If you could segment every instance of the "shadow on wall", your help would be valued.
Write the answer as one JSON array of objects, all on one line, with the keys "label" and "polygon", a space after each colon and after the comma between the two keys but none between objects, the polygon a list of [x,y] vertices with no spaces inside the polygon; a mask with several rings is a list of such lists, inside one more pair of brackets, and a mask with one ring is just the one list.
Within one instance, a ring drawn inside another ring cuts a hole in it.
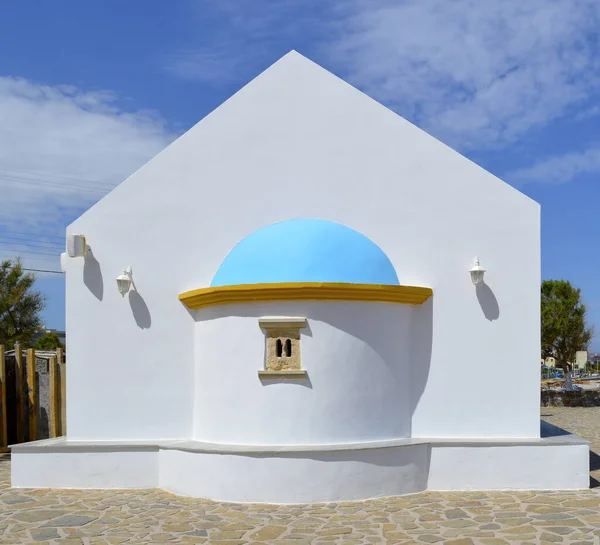
[{"label": "shadow on wall", "polygon": [[84,257],[83,280],[85,285],[98,300],[102,301],[103,297],[103,279],[100,265],[90,249],[86,253]]},{"label": "shadow on wall", "polygon": [[[320,305],[308,304],[305,311],[296,301],[293,312],[308,317],[308,322],[315,320],[324,322],[361,340],[377,353],[390,372],[389,378],[399,385],[407,385],[406,415],[399,415],[400,419],[410,423],[413,415],[426,386],[430,370],[433,338],[433,297],[423,304],[412,307],[407,315],[400,308],[408,310],[405,305],[382,304],[372,304],[365,307],[365,315],[355,319],[351,316],[340,314],[338,305],[333,302],[324,302]],[[246,307],[242,304],[206,308],[196,314],[197,321],[207,321],[229,316],[250,317],[254,318],[281,314],[286,315],[287,309],[280,303],[265,303],[259,306]],[[410,341],[410,352],[407,356],[401,348],[407,337]],[[312,331],[303,329],[302,334],[312,336]],[[408,332],[398,328],[409,328]]]},{"label": "shadow on wall", "polygon": [[144,300],[137,290],[138,289],[132,289],[129,293],[129,303],[135,320],[138,327],[142,329],[147,329],[151,327],[152,320],[150,312]]},{"label": "shadow on wall", "polygon": [[414,306],[412,311],[411,334],[411,350],[410,381],[411,387],[410,404],[411,422],[427,383],[430,370],[433,339],[433,297],[430,297],[426,302],[419,306]]},{"label": "shadow on wall", "polygon": [[500,312],[498,302],[491,288],[485,283],[476,284],[476,295],[485,317],[490,321],[497,320],[499,317]]},{"label": "shadow on wall", "polygon": [[[433,337],[433,299],[431,296],[423,305],[412,306],[408,321],[404,321],[397,313],[398,305],[369,306],[376,315],[373,320],[359,321],[340,319],[339,313],[330,305],[325,305],[311,316],[343,330],[366,343],[378,354],[388,367],[398,384],[407,383],[409,397],[406,401],[407,421],[412,428],[412,419],[419,401],[425,389],[430,371]],[[410,346],[409,362],[400,361],[401,347],[405,333],[398,328],[410,328],[408,335]],[[387,317],[384,321],[390,327],[381,327],[376,324],[382,323],[376,318]],[[399,308],[406,308],[403,304]],[[409,436],[413,432],[409,429]],[[373,327],[367,325],[372,323]],[[408,373],[404,374],[408,368]]]},{"label": "shadow on wall", "polygon": [[[399,451],[401,451],[403,459],[402,463],[405,467],[417,472],[418,479],[422,482],[416,489],[426,489],[426,480],[430,466],[431,450],[428,445],[421,444],[394,448],[382,448],[359,450],[319,451],[308,451],[297,450],[290,452],[279,452],[275,455],[282,458],[290,456],[296,458],[301,458],[326,462],[352,462],[369,464],[378,466],[399,468]],[[263,458],[265,454],[243,453],[246,458]]]},{"label": "shadow on wall", "polygon": [[287,384],[295,386],[300,386],[305,387],[311,389],[313,388],[312,383],[309,376],[300,379],[296,378],[291,379],[289,378],[276,378],[270,377],[261,379],[261,385],[266,386],[277,384]]}]

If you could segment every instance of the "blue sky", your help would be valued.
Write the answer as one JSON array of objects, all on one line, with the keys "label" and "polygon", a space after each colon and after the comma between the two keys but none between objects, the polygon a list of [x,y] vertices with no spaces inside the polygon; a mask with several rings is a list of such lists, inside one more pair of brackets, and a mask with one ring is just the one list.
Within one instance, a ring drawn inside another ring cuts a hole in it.
[{"label": "blue sky", "polygon": [[[456,149],[542,204],[543,278],[566,278],[582,289],[592,323],[600,330],[600,256],[598,249],[600,184],[600,60],[599,41],[600,4],[594,0],[507,0],[498,3],[473,0],[411,0],[281,1],[127,0],[36,2],[24,0],[0,5],[0,193],[4,204],[0,222],[0,257],[22,255],[26,267],[57,269],[65,226],[110,189],[289,50],[296,49]],[[37,284],[49,299],[44,317],[48,327],[64,328],[64,279],[59,275],[41,275]],[[598,338],[591,347],[600,350]]]}]

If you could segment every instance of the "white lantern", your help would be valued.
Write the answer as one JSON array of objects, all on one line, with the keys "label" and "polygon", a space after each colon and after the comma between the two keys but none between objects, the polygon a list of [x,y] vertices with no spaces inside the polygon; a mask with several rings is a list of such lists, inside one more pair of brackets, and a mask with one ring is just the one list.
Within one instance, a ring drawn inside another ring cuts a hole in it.
[{"label": "white lantern", "polygon": [[76,234],[67,234],[67,252],[69,257],[81,257],[85,255],[87,249],[86,240],[85,236]]},{"label": "white lantern", "polygon": [[116,278],[118,289],[120,294],[124,297],[125,293],[126,295],[130,289],[132,282],[132,271],[130,265],[123,270],[123,273]]},{"label": "white lantern", "polygon": [[475,285],[483,283],[484,274],[486,271],[480,264],[479,260],[476,256],[475,258],[473,267],[469,270],[471,277],[472,281]]}]

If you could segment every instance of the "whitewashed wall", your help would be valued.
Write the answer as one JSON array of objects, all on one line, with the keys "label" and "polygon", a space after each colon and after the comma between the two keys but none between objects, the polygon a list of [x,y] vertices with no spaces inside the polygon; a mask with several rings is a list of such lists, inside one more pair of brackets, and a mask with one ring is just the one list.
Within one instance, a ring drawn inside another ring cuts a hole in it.
[{"label": "whitewashed wall", "polygon": [[[277,303],[234,305],[199,310],[197,314],[196,337],[196,394],[194,438],[200,441],[239,444],[278,445],[343,443],[409,437],[412,409],[410,405],[411,331],[411,305],[346,302],[281,302]],[[257,323],[261,316],[295,316],[307,318],[307,326],[301,330],[301,351],[302,367],[307,370],[308,379],[259,379],[257,371],[264,368],[265,336]]]},{"label": "whitewashed wall", "polygon": [[[413,379],[425,388],[412,390],[412,433],[422,437],[533,437],[539,432],[539,293],[540,271],[539,205],[300,55],[293,53],[281,60],[175,142],[70,226],[67,232],[86,234],[95,257],[69,260],[67,276],[67,325],[69,338],[68,429],[72,438],[153,438],[186,437],[192,435],[194,408],[194,316],[176,300],[179,292],[208,285],[227,252],[245,235],[274,222],[297,217],[316,217],[340,222],[365,234],[383,249],[396,267],[401,283],[434,287],[431,308],[423,307],[413,314],[413,331],[431,328],[432,341],[414,360]],[[130,263],[138,291],[122,300],[113,279]],[[485,288],[476,291],[467,274],[476,254],[488,270]],[[499,368],[510,379],[497,381]]]}]

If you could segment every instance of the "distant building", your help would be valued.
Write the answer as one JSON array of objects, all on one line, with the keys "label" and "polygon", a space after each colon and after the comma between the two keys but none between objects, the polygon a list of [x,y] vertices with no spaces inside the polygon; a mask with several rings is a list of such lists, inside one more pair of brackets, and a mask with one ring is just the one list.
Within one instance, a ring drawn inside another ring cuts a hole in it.
[{"label": "distant building", "polygon": [[66,332],[60,330],[43,327],[35,332],[32,336],[32,345],[43,335],[48,333],[57,335],[61,343],[66,346]]}]

